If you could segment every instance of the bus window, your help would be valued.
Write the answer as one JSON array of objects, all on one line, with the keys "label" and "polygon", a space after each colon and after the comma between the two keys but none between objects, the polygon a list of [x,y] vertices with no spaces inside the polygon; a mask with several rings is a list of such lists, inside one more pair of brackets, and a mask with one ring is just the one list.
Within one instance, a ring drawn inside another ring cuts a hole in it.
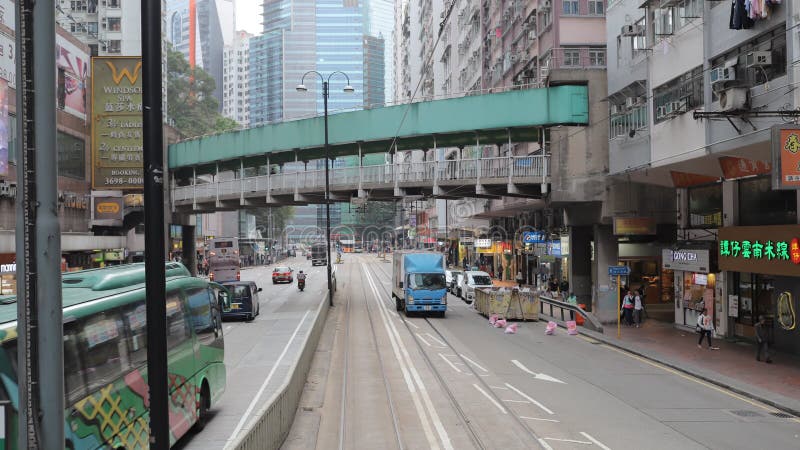
[{"label": "bus window", "polygon": [[114,382],[120,374],[126,372],[130,367],[127,349],[121,335],[125,331],[117,313],[113,311],[107,311],[88,318],[84,323],[83,330],[83,344],[81,348],[86,365],[86,375],[89,392]]},{"label": "bus window", "polygon": [[201,341],[204,341],[207,336],[214,333],[214,324],[212,319],[209,292],[206,288],[193,288],[186,291],[188,302],[191,313],[192,324],[196,334]]},{"label": "bus window", "polygon": [[138,367],[147,363],[147,345],[146,322],[146,306],[144,301],[140,301],[128,307],[123,314],[126,321],[129,333],[128,336],[128,349],[132,367]]},{"label": "bus window", "polygon": [[185,319],[182,301],[179,293],[168,293],[166,302],[167,322],[167,348],[171,349],[186,341],[190,335],[189,327]]},{"label": "bus window", "polygon": [[77,321],[73,321],[64,325],[64,350],[63,348],[65,379],[65,397],[68,404],[72,404],[83,398],[87,395],[86,386],[85,371],[82,365],[79,351],[81,343],[80,336],[80,328]]}]

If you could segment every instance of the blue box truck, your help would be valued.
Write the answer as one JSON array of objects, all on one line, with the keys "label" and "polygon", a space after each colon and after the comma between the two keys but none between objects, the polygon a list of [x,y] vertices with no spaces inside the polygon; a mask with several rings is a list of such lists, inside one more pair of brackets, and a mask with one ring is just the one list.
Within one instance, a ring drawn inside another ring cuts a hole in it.
[{"label": "blue box truck", "polygon": [[392,294],[398,311],[405,311],[406,315],[411,312],[434,312],[443,318],[447,308],[447,293],[445,275],[445,260],[443,254],[425,251],[400,251],[393,254]]}]

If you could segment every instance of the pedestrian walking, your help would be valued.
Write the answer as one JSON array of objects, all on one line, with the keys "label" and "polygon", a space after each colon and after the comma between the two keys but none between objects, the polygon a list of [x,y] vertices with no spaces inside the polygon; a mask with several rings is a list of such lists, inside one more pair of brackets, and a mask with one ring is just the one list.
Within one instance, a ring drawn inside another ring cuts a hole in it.
[{"label": "pedestrian walking", "polygon": [[711,350],[717,350],[720,348],[712,346],[712,332],[714,328],[711,317],[707,313],[707,309],[703,308],[700,315],[698,316],[697,321],[696,329],[700,336],[698,343],[698,348],[702,348],[702,343],[704,338],[707,337],[708,343],[708,348]]},{"label": "pedestrian walking", "polygon": [[634,297],[634,308],[633,312],[634,316],[634,320],[636,328],[639,328],[642,320],[643,303],[640,291],[636,291]]},{"label": "pedestrian walking", "polygon": [[523,276],[521,270],[517,272],[517,274],[515,279],[519,287],[521,288],[523,281]]},{"label": "pedestrian walking", "polygon": [[622,304],[623,314],[626,326],[632,326],[633,324],[632,314],[634,307],[634,297],[631,291],[628,291],[623,300],[623,306]]},{"label": "pedestrian walking", "polygon": [[772,361],[769,354],[769,331],[767,328],[765,317],[760,314],[758,322],[755,326],[755,331],[758,347],[756,360],[761,362],[761,355],[764,354],[766,364],[767,363],[771,365]]}]

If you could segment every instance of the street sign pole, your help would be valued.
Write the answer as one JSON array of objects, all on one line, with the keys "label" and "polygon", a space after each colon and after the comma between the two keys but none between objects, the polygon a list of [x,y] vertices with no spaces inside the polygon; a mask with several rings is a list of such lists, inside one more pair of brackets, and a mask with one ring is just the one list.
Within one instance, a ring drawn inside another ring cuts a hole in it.
[{"label": "street sign pole", "polygon": [[617,275],[616,279],[617,289],[617,303],[618,307],[617,316],[617,337],[619,340],[621,333],[621,312],[620,308],[621,308],[620,302],[621,302],[620,294],[621,290],[620,281],[620,275]]}]

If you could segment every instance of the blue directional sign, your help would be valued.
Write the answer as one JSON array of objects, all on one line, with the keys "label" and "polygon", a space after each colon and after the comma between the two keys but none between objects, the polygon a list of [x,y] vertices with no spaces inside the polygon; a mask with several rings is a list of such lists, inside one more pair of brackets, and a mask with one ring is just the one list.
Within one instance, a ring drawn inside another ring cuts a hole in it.
[{"label": "blue directional sign", "polygon": [[628,266],[621,266],[615,265],[613,266],[608,266],[608,274],[611,276],[626,276],[630,275],[630,267]]},{"label": "blue directional sign", "polygon": [[522,232],[522,240],[524,244],[544,243],[546,241],[544,232]]}]

